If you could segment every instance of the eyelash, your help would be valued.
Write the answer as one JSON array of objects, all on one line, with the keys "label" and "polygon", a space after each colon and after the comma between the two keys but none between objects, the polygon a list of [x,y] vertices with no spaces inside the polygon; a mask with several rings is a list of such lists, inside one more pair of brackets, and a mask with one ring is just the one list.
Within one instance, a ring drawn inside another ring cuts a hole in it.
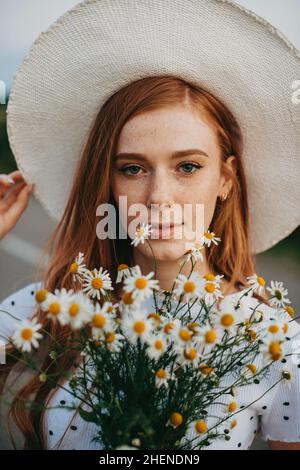
[{"label": "eyelash", "polygon": [[[137,173],[133,174],[126,174],[125,172],[130,168],[141,168],[137,165],[130,165],[119,169],[119,171],[127,175],[128,176],[135,176],[139,175]],[[203,166],[195,163],[189,162],[187,162],[180,165],[181,166],[191,165],[198,170],[201,168],[203,168]],[[192,174],[196,172],[197,171],[194,171],[190,172],[183,172],[186,174]]]}]

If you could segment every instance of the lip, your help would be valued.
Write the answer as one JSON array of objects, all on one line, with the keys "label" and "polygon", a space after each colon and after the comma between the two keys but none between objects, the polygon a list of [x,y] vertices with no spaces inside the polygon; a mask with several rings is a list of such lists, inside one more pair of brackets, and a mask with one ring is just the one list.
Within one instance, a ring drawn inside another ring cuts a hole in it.
[{"label": "lip", "polygon": [[178,227],[184,224],[180,223],[182,224],[176,224],[170,223],[172,224],[151,224],[151,228],[153,228],[155,230],[161,230],[171,228]]}]

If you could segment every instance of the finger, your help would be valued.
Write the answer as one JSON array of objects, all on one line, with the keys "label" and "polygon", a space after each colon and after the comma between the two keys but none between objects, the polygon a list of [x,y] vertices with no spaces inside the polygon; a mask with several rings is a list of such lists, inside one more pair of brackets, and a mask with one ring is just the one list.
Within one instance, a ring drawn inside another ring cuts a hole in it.
[{"label": "finger", "polygon": [[11,189],[7,194],[6,193],[2,199],[0,199],[0,213],[2,213],[8,209],[13,204],[21,190],[26,186],[26,183],[22,183],[24,184],[18,186],[13,189]]},{"label": "finger", "polygon": [[21,171],[20,170],[16,170],[8,174],[8,176],[15,180],[20,180],[20,179],[24,180],[24,177]]},{"label": "finger", "polygon": [[16,172],[15,172],[8,174],[0,174],[0,197],[1,197],[5,194],[7,190],[14,186],[14,184],[20,183],[23,181],[24,183],[24,179],[20,171]]},{"label": "finger", "polygon": [[3,214],[3,218],[4,224],[6,228],[6,232],[9,232],[15,225],[24,211],[28,205],[29,197],[29,187],[25,186],[20,192],[17,197],[15,203]]}]

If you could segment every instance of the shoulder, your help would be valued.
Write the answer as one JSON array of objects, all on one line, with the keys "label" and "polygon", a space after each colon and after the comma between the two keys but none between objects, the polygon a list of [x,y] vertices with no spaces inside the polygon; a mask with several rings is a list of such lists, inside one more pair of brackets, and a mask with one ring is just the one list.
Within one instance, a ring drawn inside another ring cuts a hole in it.
[{"label": "shoulder", "polygon": [[35,292],[42,287],[42,281],[30,283],[8,296],[0,302],[0,338],[3,342],[3,339],[9,337],[13,332],[16,321],[23,320],[32,316],[36,307]]}]

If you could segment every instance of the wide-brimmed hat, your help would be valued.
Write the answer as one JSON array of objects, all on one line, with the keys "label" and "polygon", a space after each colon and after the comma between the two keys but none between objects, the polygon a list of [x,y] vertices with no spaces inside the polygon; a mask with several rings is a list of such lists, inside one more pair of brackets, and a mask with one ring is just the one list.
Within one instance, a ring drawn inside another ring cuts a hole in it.
[{"label": "wide-brimmed hat", "polygon": [[69,194],[73,175],[92,122],[100,108],[111,95],[130,82],[148,76],[171,74],[200,85],[221,100],[234,114],[243,132],[244,150],[242,157],[248,185],[250,213],[250,234],[253,254],[266,250],[291,233],[300,224],[300,186],[299,182],[300,164],[300,105],[293,97],[296,79],[300,79],[300,53],[276,28],[252,12],[228,0],[87,0],[70,9],[36,39],[14,78],[7,109],[7,128],[10,145],[19,168],[28,182],[35,183],[34,194],[55,221],[61,217]]}]

